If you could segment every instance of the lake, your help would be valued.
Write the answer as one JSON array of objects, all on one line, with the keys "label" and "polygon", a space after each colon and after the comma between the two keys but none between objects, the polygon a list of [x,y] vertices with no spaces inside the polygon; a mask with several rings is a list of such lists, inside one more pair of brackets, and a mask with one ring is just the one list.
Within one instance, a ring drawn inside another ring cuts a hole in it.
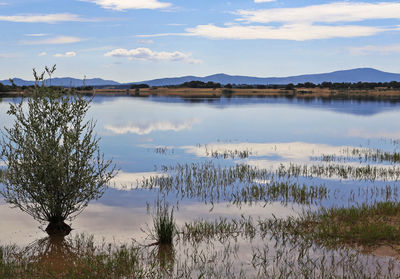
[{"label": "lake", "polygon": [[[93,234],[95,239],[121,243],[129,242],[133,239],[141,243],[149,243],[147,229],[152,226],[152,215],[157,199],[165,199],[173,209],[178,227],[197,220],[214,221],[224,217],[228,220],[246,218],[260,219],[296,216],[306,208],[330,207],[382,200],[396,200],[399,183],[399,162],[376,159],[377,151],[392,153],[400,151],[400,103],[357,101],[342,101],[302,100],[279,98],[246,98],[190,99],[156,97],[144,98],[122,97],[94,97],[88,116],[96,121],[96,132],[101,137],[100,146],[107,159],[113,159],[120,171],[100,200],[92,202],[72,223],[73,234]],[[31,217],[9,206],[0,199],[0,244],[11,244],[26,245],[47,235]],[[239,267],[248,272],[255,270],[254,253],[269,243],[264,238],[256,237],[250,240],[244,236],[238,236],[232,247],[216,240],[212,249],[205,245],[217,257],[232,249],[241,256],[227,260],[239,264],[232,267],[232,273]],[[266,186],[272,181],[311,186],[318,190],[301,198],[290,193],[265,196],[247,195],[246,188],[249,183]],[[266,171],[251,178],[232,183],[226,183],[228,176],[219,176],[222,169],[232,169],[231,175],[236,175],[233,169],[239,165]],[[188,191],[187,184],[177,185],[174,179],[187,177],[187,170],[203,172],[203,178],[192,185],[195,189]],[[19,101],[15,99],[2,99],[0,103],[0,114],[2,126],[7,127],[14,121],[6,114],[9,102]],[[180,243],[175,246],[180,259],[187,257],[192,248],[186,243]],[[378,260],[386,264],[388,257],[366,256],[361,263]],[[153,180],[152,189],[142,183],[151,177],[160,179]],[[360,174],[359,169],[367,166],[377,169]],[[171,183],[171,189],[162,188],[163,183]],[[207,177],[207,172],[214,172],[213,178]],[[387,196],[387,188],[391,188],[391,195]],[[335,254],[341,251],[334,250],[329,252]],[[318,171],[314,166],[323,166]],[[348,173],[341,172],[343,166]],[[279,170],[285,174],[278,175]]]}]

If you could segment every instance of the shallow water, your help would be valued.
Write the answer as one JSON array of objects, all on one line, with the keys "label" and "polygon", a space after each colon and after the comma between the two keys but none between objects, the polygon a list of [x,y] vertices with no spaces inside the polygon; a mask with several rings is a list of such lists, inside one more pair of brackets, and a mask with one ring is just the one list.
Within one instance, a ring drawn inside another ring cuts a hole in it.
[{"label": "shallow water", "polygon": [[[91,233],[98,239],[117,242],[128,242],[134,239],[146,243],[146,234],[142,231],[152,224],[150,212],[157,198],[166,194],[168,202],[176,208],[175,213],[178,225],[198,219],[212,220],[220,217],[233,218],[243,215],[264,218],[274,215],[278,218],[298,214],[304,206],[316,207],[316,205],[300,205],[289,201],[286,205],[279,199],[268,203],[264,202],[234,204],[223,198],[212,204],[207,197],[182,197],[176,192],[163,193],[158,189],[140,189],[140,182],[143,178],[160,175],[175,176],[174,172],[163,172],[163,166],[209,162],[216,166],[226,167],[244,164],[272,171],[291,163],[297,165],[330,164],[330,162],[320,162],[317,158],[323,155],[344,155],[344,151],[357,148],[378,149],[389,152],[398,152],[400,147],[400,103],[374,102],[302,100],[274,98],[193,99],[167,98],[95,97],[88,117],[97,120],[96,130],[101,139],[100,145],[107,158],[112,158],[121,170],[101,199],[91,203],[87,209],[72,222],[74,233]],[[332,206],[362,201],[371,193],[359,191],[375,188],[380,189],[389,186],[395,188],[399,186],[398,177],[381,177],[360,179],[335,176],[314,175],[310,177],[291,177],[290,181],[310,185],[324,185],[330,192],[329,196],[318,204]],[[0,244],[15,243],[23,245],[46,236],[33,219],[16,209],[12,209],[0,199]],[[362,166],[371,165],[381,168],[397,168],[399,163],[366,161],[360,162],[355,158],[346,162],[337,162],[338,165]],[[10,126],[13,122],[6,114],[8,102],[19,100],[3,99],[0,103],[0,115],[2,127]],[[254,181],[258,183],[268,183],[268,181]],[[383,196],[373,196],[378,200]]]}]

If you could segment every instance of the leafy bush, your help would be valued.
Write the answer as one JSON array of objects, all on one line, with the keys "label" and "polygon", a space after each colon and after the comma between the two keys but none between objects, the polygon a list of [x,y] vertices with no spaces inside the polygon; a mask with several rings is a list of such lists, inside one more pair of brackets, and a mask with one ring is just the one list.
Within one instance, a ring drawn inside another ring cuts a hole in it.
[{"label": "leafy bush", "polygon": [[[99,148],[99,139],[94,133],[95,124],[92,120],[85,122],[84,119],[90,106],[90,101],[80,96],[41,86],[36,86],[32,97],[17,104],[10,104],[9,114],[15,118],[14,125],[10,128],[5,128],[0,142],[2,149],[2,157],[7,166],[7,170],[3,178],[4,187],[1,193],[7,202],[27,213],[37,220],[50,223],[46,230],[50,235],[59,234],[64,235],[69,234],[71,228],[63,222],[72,218],[81,212],[88,204],[92,200],[100,198],[104,192],[107,184],[116,174],[111,161],[106,161]],[[34,71],[37,82],[44,78],[42,74],[39,78]]]}]

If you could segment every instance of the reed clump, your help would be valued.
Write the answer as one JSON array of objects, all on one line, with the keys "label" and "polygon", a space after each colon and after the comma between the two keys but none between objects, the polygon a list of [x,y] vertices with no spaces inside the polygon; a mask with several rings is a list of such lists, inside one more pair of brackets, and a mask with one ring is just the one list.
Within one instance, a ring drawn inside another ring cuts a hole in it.
[{"label": "reed clump", "polygon": [[169,211],[169,206],[166,204],[162,205],[160,203],[157,207],[155,215],[153,217],[153,224],[154,228],[153,237],[156,241],[156,244],[161,245],[173,245],[173,239],[176,233],[176,228],[173,210]]}]

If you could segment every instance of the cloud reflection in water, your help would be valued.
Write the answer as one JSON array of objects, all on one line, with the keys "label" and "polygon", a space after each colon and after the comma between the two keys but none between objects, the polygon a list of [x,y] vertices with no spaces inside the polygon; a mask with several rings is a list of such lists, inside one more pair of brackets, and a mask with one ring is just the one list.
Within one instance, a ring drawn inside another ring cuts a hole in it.
[{"label": "cloud reflection in water", "polygon": [[153,132],[160,131],[172,131],[177,132],[192,129],[193,125],[201,123],[201,119],[194,118],[192,119],[186,120],[178,122],[168,121],[158,121],[147,123],[134,123],[126,125],[105,125],[105,129],[119,135],[126,134],[130,133],[140,135],[147,135]]}]

